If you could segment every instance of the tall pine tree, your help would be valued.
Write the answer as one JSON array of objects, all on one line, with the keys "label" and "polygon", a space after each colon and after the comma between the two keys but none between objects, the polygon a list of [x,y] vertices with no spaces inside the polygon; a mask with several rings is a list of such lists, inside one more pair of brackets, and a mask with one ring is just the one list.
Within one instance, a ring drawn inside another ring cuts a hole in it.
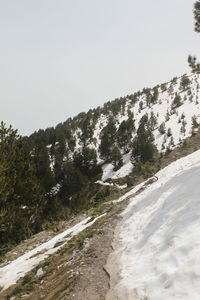
[{"label": "tall pine tree", "polygon": [[0,244],[3,245],[15,242],[18,242],[22,239],[26,238],[41,228],[41,221],[40,217],[42,212],[43,202],[43,194],[37,179],[33,161],[28,149],[19,135],[18,135],[16,130],[13,130],[11,126],[7,128],[3,122],[0,124],[0,217]]}]

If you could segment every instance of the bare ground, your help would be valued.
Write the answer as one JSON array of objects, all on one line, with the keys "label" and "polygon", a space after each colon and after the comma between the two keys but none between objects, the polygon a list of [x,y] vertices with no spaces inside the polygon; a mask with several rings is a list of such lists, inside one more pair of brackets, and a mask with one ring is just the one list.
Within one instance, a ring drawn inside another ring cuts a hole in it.
[{"label": "bare ground", "polygon": [[71,293],[62,298],[66,300],[74,300],[72,299],[81,300],[101,300],[105,299],[105,296],[109,289],[109,277],[107,273],[104,268],[109,254],[112,250],[111,245],[113,238],[114,231],[118,218],[115,216],[103,228],[104,234],[95,236],[91,241],[91,245],[90,250],[92,250],[92,255],[84,259],[84,263],[81,269],[81,274],[75,284]]},{"label": "bare ground", "polygon": [[[107,216],[101,219],[74,239],[61,249],[58,253],[51,256],[28,274],[25,278],[20,280],[18,283],[7,290],[0,295],[0,299],[5,300],[10,299],[14,300],[21,299],[37,300],[41,299],[50,300],[70,300],[74,299],[79,300],[100,300],[104,299],[109,289],[109,276],[104,268],[108,256],[112,250],[112,243],[114,232],[116,225],[119,221],[119,214],[127,203],[125,200],[125,202],[114,205],[111,203],[106,206]],[[42,272],[42,275],[37,276],[39,268]]]}]

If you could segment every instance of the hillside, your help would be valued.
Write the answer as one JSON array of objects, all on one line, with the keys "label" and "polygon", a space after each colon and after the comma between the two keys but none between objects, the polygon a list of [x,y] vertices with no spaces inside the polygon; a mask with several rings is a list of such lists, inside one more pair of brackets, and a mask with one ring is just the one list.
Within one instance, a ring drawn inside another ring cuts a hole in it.
[{"label": "hillside", "polygon": [[[19,137],[15,131],[1,123],[1,164],[5,171],[2,183],[1,224],[1,240],[2,264],[0,270],[0,282],[3,297],[24,297],[32,299],[45,299],[46,295],[51,299],[73,299],[73,293],[77,294],[77,299],[81,299],[83,291],[88,280],[92,282],[90,294],[85,294],[85,299],[93,299],[95,293],[104,298],[109,286],[109,278],[103,270],[103,266],[111,249],[112,236],[121,210],[125,208],[130,199],[133,199],[125,212],[125,219],[129,220],[127,215],[138,198],[133,196],[147,188],[147,194],[152,188],[163,187],[163,180],[171,178],[175,173],[175,167],[169,165],[173,161],[200,148],[199,136],[200,110],[199,98],[200,74],[189,74],[153,88],[106,103],[103,107],[91,110],[52,128],[37,131],[29,137]],[[116,253],[123,251],[119,242],[111,257],[116,261],[116,267],[122,268],[125,275],[127,269],[124,261],[117,262]],[[117,293],[118,288],[121,284],[107,264],[111,279],[113,293]],[[138,212],[146,223],[145,209]],[[186,162],[187,158],[177,163],[179,167]],[[98,284],[98,273],[101,277],[102,285]],[[156,172],[169,164],[165,171]],[[122,288],[128,293],[129,285]],[[124,228],[123,239],[128,234]],[[101,250],[101,243],[107,246]],[[119,240],[115,232],[115,241]],[[168,170],[172,170],[166,178]],[[69,265],[63,261],[70,261]],[[93,269],[99,270],[96,274]],[[128,272],[126,276],[132,276]]]},{"label": "hillside", "polygon": [[[115,179],[126,175],[131,172],[132,168],[129,164],[134,138],[137,137],[139,126],[143,120],[153,133],[154,143],[159,152],[163,152],[172,149],[178,145],[186,138],[195,133],[200,117],[199,90],[200,78],[198,74],[189,74],[179,78],[175,78],[171,81],[151,89],[147,88],[140,92],[107,103],[101,108],[99,107],[86,113],[82,113],[73,119],[68,119],[66,122],[58,124],[55,128],[50,128],[37,132],[30,136],[29,140],[34,148],[37,145],[46,146],[49,153],[51,170],[55,171],[56,165],[58,160],[56,150],[61,155],[61,159],[64,161],[74,158],[74,153],[83,153],[86,147],[95,150],[96,158],[98,164],[103,165],[103,173],[102,180],[104,181],[109,178]],[[123,167],[119,165],[121,155],[123,159]],[[116,146],[119,150],[120,154],[116,155],[115,150]],[[114,168],[119,170],[113,172]],[[143,117],[147,115],[147,120]]]},{"label": "hillside", "polygon": [[[188,300],[190,295],[195,296],[200,286],[195,287],[191,285],[194,280],[198,281],[198,275],[192,282],[194,268],[187,268],[187,260],[189,256],[198,263],[198,256],[193,247],[197,247],[198,221],[198,192],[196,186],[198,179],[199,151],[193,152],[195,148],[200,148],[200,131],[196,135],[186,140],[185,144],[175,149],[162,158],[162,166],[169,165],[157,173],[155,177],[148,179],[126,192],[123,196],[115,195],[113,201],[108,200],[66,222],[56,225],[56,231],[44,231],[25,241],[8,253],[0,267],[0,285],[2,289],[0,293],[0,299],[26,299],[35,300],[40,299],[95,300],[105,299],[107,292],[109,291],[106,299],[130,299],[136,299],[131,297],[137,292],[139,296],[147,295],[153,299],[160,299],[160,293],[166,293],[167,297],[174,293],[179,293],[179,286],[183,291],[182,284],[185,277],[188,282],[187,291]],[[183,225],[187,219],[188,228],[194,228],[193,234],[187,239],[187,231]],[[186,263],[186,273],[181,277],[173,275],[173,271],[178,272],[183,269]],[[172,260],[172,270],[165,269],[168,257]],[[140,275],[134,283],[134,293],[132,282],[134,278],[136,266]],[[149,242],[141,244],[141,251],[137,252],[136,244],[146,240]],[[177,266],[180,251],[183,259],[181,264]],[[155,288],[148,291],[147,286],[152,283]],[[114,230],[114,253],[111,246]],[[185,250],[181,251],[182,239],[184,239]],[[193,154],[177,160],[176,159],[191,152]],[[158,260],[160,269],[153,268]],[[187,192],[188,184],[191,186],[192,192]],[[157,289],[159,288],[159,297],[155,298]],[[142,253],[148,254],[145,261]],[[155,270],[155,278],[151,276]],[[159,279],[162,272],[164,277]],[[183,191],[186,196],[186,200],[183,196]],[[170,234],[161,234],[166,231]],[[172,285],[166,285],[170,281]],[[175,159],[174,163],[168,164]],[[107,260],[106,273],[105,266]],[[143,269],[145,263],[145,273]],[[165,247],[166,242],[169,246]]]},{"label": "hillside", "polygon": [[[48,150],[51,170],[55,172],[58,161],[57,153],[61,154],[59,159],[64,161],[74,159],[74,153],[82,153],[87,148],[95,150],[95,154],[91,163],[95,164],[95,158],[98,164],[103,165],[103,181],[109,178],[115,179],[130,173],[132,169],[132,165],[128,165],[132,150],[132,143],[138,132],[139,126],[143,120],[147,123],[153,135],[155,145],[160,153],[169,150],[180,144],[186,138],[194,134],[198,124],[200,116],[199,111],[199,74],[189,74],[179,78],[175,78],[171,81],[151,89],[146,88],[142,91],[107,103],[101,108],[99,107],[86,113],[82,113],[73,119],[68,119],[66,122],[58,124],[55,128],[50,128],[36,132],[30,136],[29,141],[33,148],[36,146],[46,146]],[[120,154],[123,159],[123,167],[120,166]],[[121,153],[115,154],[116,146]],[[113,172],[114,168],[119,170]],[[143,116],[147,116],[147,121]],[[106,164],[109,160],[110,164]]]},{"label": "hillside", "polygon": [[[75,201],[75,206],[89,202],[85,192],[81,195],[85,202],[81,204],[77,191],[82,194],[84,184],[98,179],[100,183],[110,179],[123,184],[133,185],[135,176],[130,176],[128,181],[119,179],[135,173],[133,166],[143,163],[152,162],[156,155],[156,151],[163,153],[170,151],[182,143],[187,137],[194,135],[199,125],[200,117],[199,90],[200,78],[198,74],[191,74],[176,78],[169,82],[150,89],[146,88],[142,91],[107,103],[101,108],[91,110],[87,113],[82,113],[73,119],[69,119],[53,128],[49,128],[35,133],[29,137],[28,141],[35,157],[39,177],[46,191],[56,195],[61,199],[65,197],[66,204],[71,207]],[[74,177],[79,178],[78,184],[74,182]],[[70,173],[70,178],[65,176],[66,172]],[[155,172],[147,167],[149,173]]]},{"label": "hillside", "polygon": [[[4,181],[9,183],[9,197],[8,193],[8,187],[2,183],[3,188],[1,229],[2,235],[0,235],[2,247],[0,253],[5,253],[11,246],[58,221],[68,219],[72,216],[97,205],[115,194],[121,193],[138,182],[153,175],[160,168],[163,155],[182,145],[187,138],[195,135],[199,127],[200,119],[199,89],[200,85],[200,75],[195,73],[181,76],[151,89],[147,88],[123,98],[116,99],[86,113],[81,113],[73,119],[69,119],[53,128],[48,128],[34,133],[29,137],[19,138],[12,129],[6,129],[4,125],[1,130],[3,138],[2,143],[2,166],[6,168]],[[14,139],[17,147],[10,148],[10,139]],[[4,228],[9,228],[9,234]],[[14,198],[19,199],[13,203]],[[30,217],[34,221],[29,222]],[[15,228],[19,228],[16,234]]]}]

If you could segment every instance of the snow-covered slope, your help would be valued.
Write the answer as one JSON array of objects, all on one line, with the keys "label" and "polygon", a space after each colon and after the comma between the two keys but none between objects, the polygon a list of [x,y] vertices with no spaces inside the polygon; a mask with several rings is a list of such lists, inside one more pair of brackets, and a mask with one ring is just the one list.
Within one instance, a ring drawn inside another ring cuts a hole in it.
[{"label": "snow-covered slope", "polygon": [[[63,123],[58,124],[54,130],[48,129],[44,133],[39,132],[33,135],[33,142],[37,141],[37,139],[46,141],[46,146],[49,154],[51,171],[54,172],[57,159],[59,164],[59,158],[55,154],[59,151],[63,162],[74,157],[74,152],[81,152],[85,147],[96,150],[97,158],[97,162],[103,166],[103,171],[102,182],[110,178],[115,179],[123,177],[131,173],[133,166],[130,161],[132,146],[132,141],[136,137],[138,128],[143,117],[147,115],[151,130],[155,139],[155,144],[158,150],[164,152],[177,146],[185,139],[195,133],[200,122],[200,74],[186,74],[178,78],[174,78],[169,82],[150,88],[146,88],[131,95],[108,102],[101,107],[91,110],[86,113],[81,113],[72,119],[70,118]],[[105,147],[105,141],[101,144],[105,128],[110,122],[114,127],[113,134],[109,133],[108,140],[112,137],[111,142],[112,144],[109,150]],[[112,152],[116,148],[119,150],[123,160],[123,166],[118,169],[121,164],[121,159],[118,167],[115,163]],[[104,152],[108,153],[107,158]],[[52,139],[55,142],[51,143]]]},{"label": "snow-covered slope", "polygon": [[[175,78],[171,81],[151,89],[145,89],[142,91],[126,97],[117,114],[113,112],[102,108],[101,113],[97,120],[91,119],[91,123],[95,123],[94,128],[91,138],[86,142],[87,146],[96,150],[98,157],[98,162],[103,164],[103,160],[100,157],[99,147],[101,142],[101,133],[103,129],[108,123],[111,116],[114,120],[117,130],[122,122],[127,120],[132,112],[135,125],[135,131],[132,132],[132,139],[136,136],[139,123],[142,118],[146,113],[150,119],[152,114],[155,116],[157,123],[152,130],[155,140],[155,144],[158,150],[164,152],[168,149],[172,149],[181,143],[186,138],[192,135],[196,129],[194,123],[192,122],[192,118],[196,119],[196,124],[200,123],[200,105],[199,101],[200,97],[200,75],[196,74],[188,74],[179,78]],[[104,181],[109,178],[115,179],[126,176],[131,172],[133,167],[130,161],[130,151],[128,154],[121,149],[120,149],[123,159],[123,166],[117,171],[113,171],[114,167],[112,164],[107,164],[103,166],[103,173],[102,180]],[[82,131],[78,127],[73,134],[76,141],[75,151],[81,151],[83,144],[81,140]],[[161,133],[159,127],[163,122],[165,126],[165,133]],[[174,98],[179,97],[179,103],[174,102]],[[187,82],[186,86],[182,86],[185,78]]]},{"label": "snow-covered slope", "polygon": [[130,300],[170,300],[186,300],[191,299],[196,300],[200,299],[200,198],[200,188],[199,184],[200,172],[200,150],[199,150],[190,155],[178,160],[156,174],[158,177],[158,181],[154,183],[136,197],[131,199],[130,203],[126,210],[122,214],[123,218],[116,230],[114,245],[114,251],[108,261],[107,268],[111,276],[111,289],[107,296],[107,300],[113,299]]}]

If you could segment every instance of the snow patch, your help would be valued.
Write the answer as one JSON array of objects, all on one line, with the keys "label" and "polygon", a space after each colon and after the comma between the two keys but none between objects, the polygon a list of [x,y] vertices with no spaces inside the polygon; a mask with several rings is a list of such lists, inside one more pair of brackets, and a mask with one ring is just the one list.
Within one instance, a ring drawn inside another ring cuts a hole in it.
[{"label": "snow patch", "polygon": [[19,279],[25,276],[27,272],[31,271],[35,267],[42,261],[50,255],[56,252],[64,245],[73,237],[88,227],[94,224],[97,220],[106,215],[104,214],[99,216],[93,220],[89,217],[72,227],[57,235],[48,241],[44,243],[32,250],[19,257],[2,268],[0,268],[0,287],[4,290],[8,288],[12,285],[16,283]]},{"label": "snow patch", "polygon": [[132,153],[128,153],[123,156],[123,165],[119,170],[115,171],[113,170],[114,166],[111,164],[107,164],[103,165],[102,170],[103,170],[102,181],[105,181],[110,178],[111,179],[115,179],[122,178],[128,175],[132,172],[133,168],[133,165],[130,160],[131,154]]}]

